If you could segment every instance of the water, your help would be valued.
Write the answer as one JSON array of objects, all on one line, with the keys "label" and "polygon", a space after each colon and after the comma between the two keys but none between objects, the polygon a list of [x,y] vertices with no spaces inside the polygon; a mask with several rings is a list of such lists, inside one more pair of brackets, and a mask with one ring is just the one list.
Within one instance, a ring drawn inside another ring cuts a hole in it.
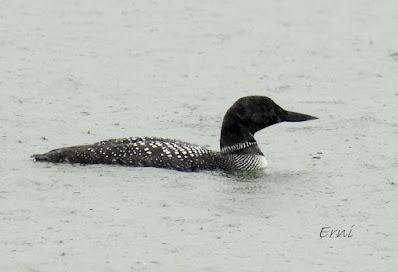
[{"label": "water", "polygon": [[[238,2],[121,1],[111,5],[105,2],[36,1],[34,6],[21,1],[6,1],[0,12],[0,21],[5,27],[0,45],[0,141],[2,148],[0,156],[1,185],[0,196],[0,267],[5,271],[122,271],[264,271],[353,271],[391,271],[396,267],[398,249],[397,188],[396,108],[398,93],[396,52],[397,22],[395,2],[371,3],[363,0],[354,3],[274,1]],[[237,175],[214,172],[186,173],[160,169],[107,166],[79,166],[33,163],[29,156],[58,147],[96,142],[103,139],[133,136],[154,136],[179,139],[217,150],[221,123],[225,111],[237,98],[253,94],[268,95],[286,109],[314,115],[321,119],[312,122],[278,124],[255,135],[270,164],[265,172]],[[354,225],[352,238],[319,238],[320,228],[348,229]]]}]

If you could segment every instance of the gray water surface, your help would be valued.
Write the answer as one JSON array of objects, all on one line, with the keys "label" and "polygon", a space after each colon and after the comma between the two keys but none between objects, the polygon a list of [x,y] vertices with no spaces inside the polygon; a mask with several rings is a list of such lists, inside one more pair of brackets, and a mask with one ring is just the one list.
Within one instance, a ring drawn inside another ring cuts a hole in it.
[{"label": "gray water surface", "polygon": [[[395,1],[252,1],[134,1],[36,1],[3,1],[0,11],[0,145],[0,271],[365,271],[393,271],[398,265],[397,147],[398,55],[398,7]],[[32,162],[30,155],[65,146],[96,142],[104,139],[134,136],[154,136],[179,139],[217,150],[222,117],[229,106],[240,97],[253,94],[267,95],[286,109],[318,116],[318,121],[279,124],[257,133],[256,138],[269,161],[269,167],[264,173],[237,176],[218,172],[184,173],[161,169],[108,166],[58,165]],[[319,237],[322,227],[351,231],[352,237]]]}]

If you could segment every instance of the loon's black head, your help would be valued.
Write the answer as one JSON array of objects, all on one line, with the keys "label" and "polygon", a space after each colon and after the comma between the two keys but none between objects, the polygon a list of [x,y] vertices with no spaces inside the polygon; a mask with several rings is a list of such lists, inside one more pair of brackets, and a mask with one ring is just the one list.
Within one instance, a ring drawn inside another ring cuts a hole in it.
[{"label": "loon's black head", "polygon": [[297,122],[317,119],[317,117],[299,113],[287,111],[282,108],[271,99],[265,96],[247,96],[239,99],[229,108],[224,117],[221,133],[220,146],[221,148],[239,143],[250,142],[255,142],[253,137],[254,133],[266,127],[282,122]]}]

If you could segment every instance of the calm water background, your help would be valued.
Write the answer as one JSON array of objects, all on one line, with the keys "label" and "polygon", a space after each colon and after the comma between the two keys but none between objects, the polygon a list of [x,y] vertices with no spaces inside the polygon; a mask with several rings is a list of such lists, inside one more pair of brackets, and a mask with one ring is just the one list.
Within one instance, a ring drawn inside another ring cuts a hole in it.
[{"label": "calm water background", "polygon": [[[41,1],[1,1],[0,18],[0,173],[0,267],[2,271],[308,271],[391,271],[398,266],[398,179],[397,114],[398,91],[398,6],[395,1],[254,1],[122,1]],[[284,108],[318,116],[319,121],[280,124],[257,133],[256,138],[271,164],[266,172],[255,176],[232,176],[215,172],[183,173],[160,169],[104,166],[83,166],[36,164],[29,159],[30,155],[58,147],[129,136],[155,136],[179,139],[217,149],[222,118],[227,108],[239,97],[253,94],[268,95]],[[354,225],[352,238],[319,238],[320,228],[350,229]]]}]

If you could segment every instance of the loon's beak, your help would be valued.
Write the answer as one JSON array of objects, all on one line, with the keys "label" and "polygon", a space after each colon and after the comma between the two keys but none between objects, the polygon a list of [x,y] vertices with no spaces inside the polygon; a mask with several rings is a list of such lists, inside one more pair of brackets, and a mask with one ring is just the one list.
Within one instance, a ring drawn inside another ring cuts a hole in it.
[{"label": "loon's beak", "polygon": [[287,111],[286,110],[286,115],[284,116],[283,121],[290,122],[298,122],[312,120],[317,119],[319,118],[309,115],[295,112]]}]

